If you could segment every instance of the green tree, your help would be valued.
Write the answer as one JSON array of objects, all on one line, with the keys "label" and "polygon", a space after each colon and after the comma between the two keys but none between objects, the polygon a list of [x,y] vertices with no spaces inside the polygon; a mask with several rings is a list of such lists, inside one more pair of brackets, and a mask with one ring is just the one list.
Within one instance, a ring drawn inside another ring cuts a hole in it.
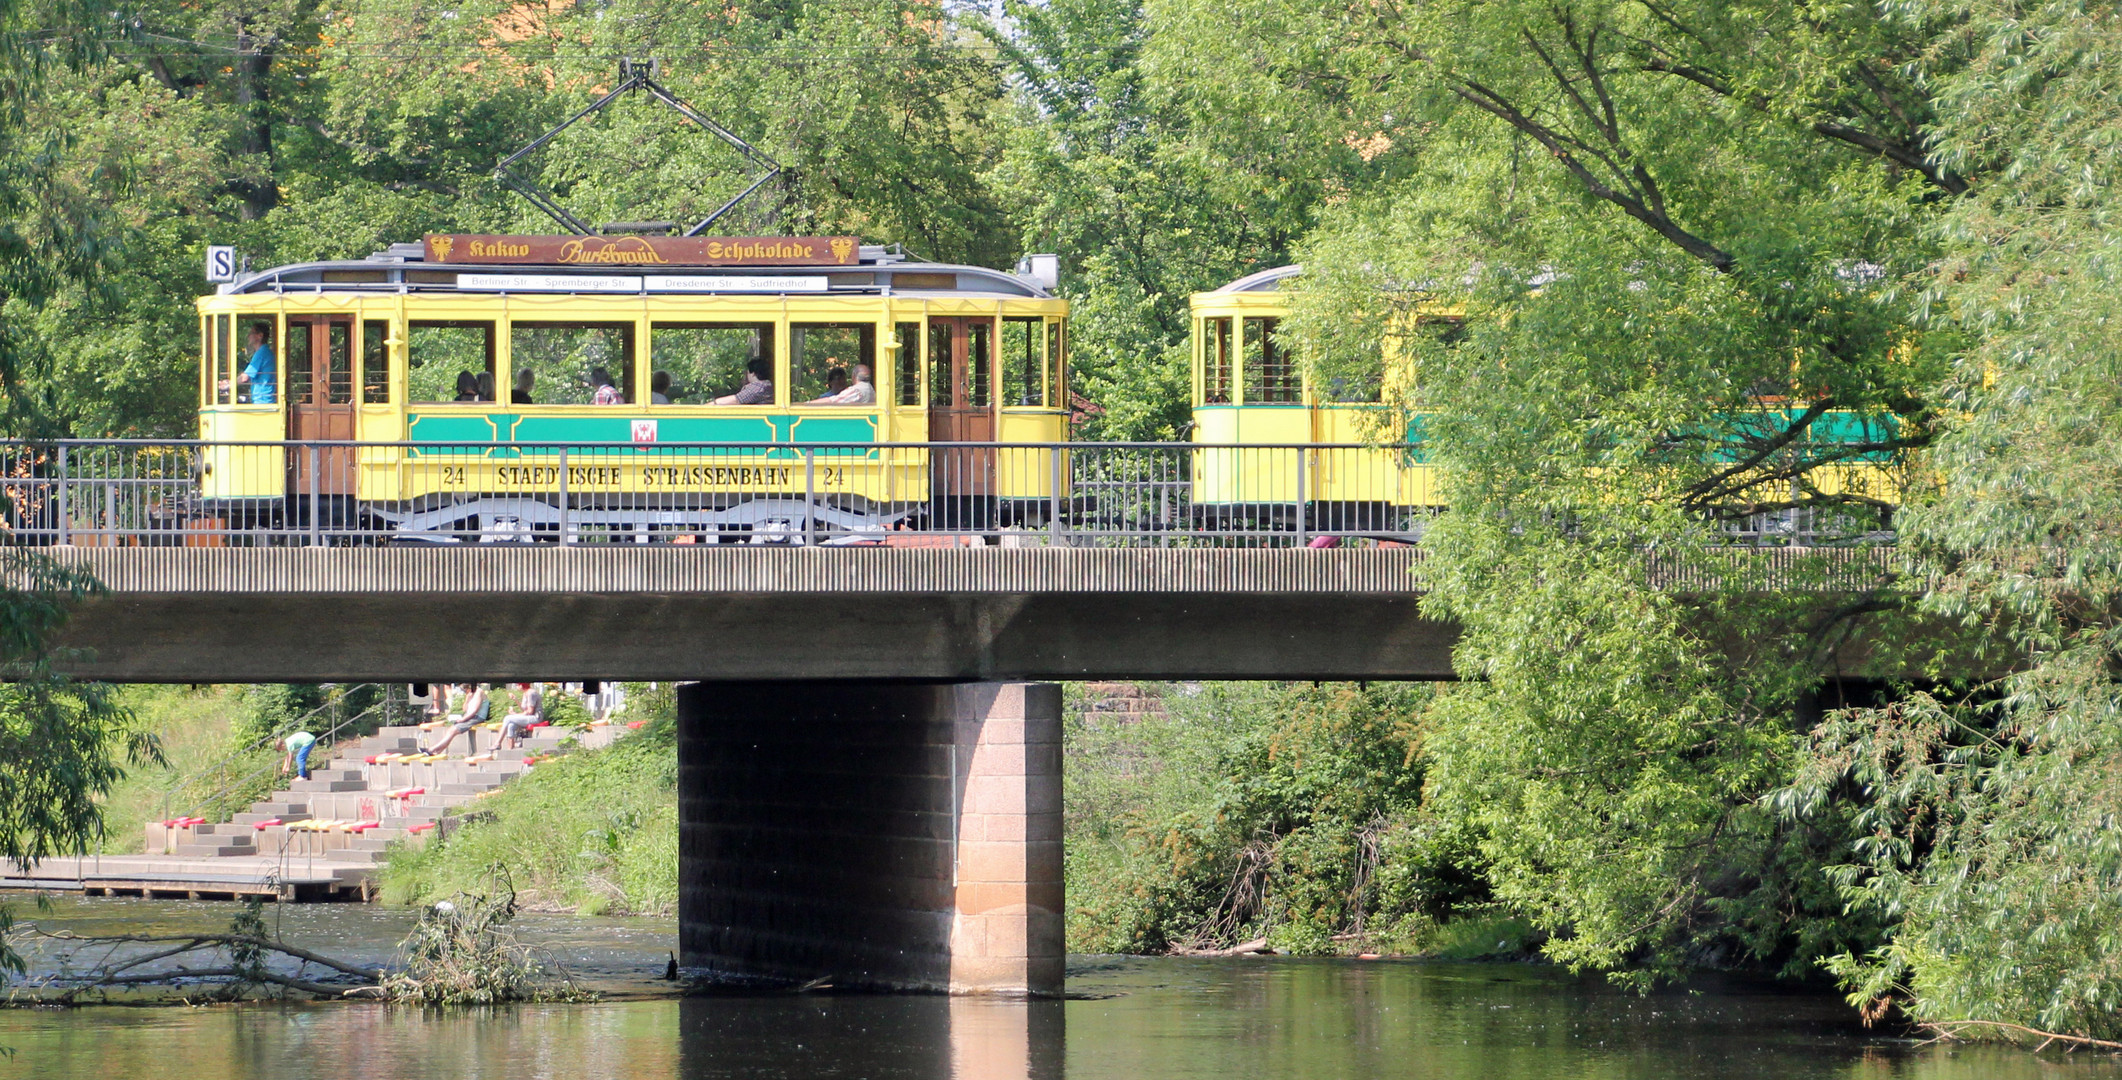
[{"label": "green tree", "polygon": [[[1820,14],[1776,4],[1452,3],[1327,10],[1270,0],[1227,5],[1172,0],[1156,6],[1161,68],[1225,105],[1215,144],[1254,148],[1287,131],[1293,144],[1367,154],[1372,174],[1332,200],[1298,250],[1306,268],[1285,333],[1319,378],[1378,378],[1389,354],[1398,359],[1381,439],[1409,431],[1413,411],[1452,508],[1428,533],[1427,608],[1466,627],[1455,660],[1470,682],[1439,700],[1425,744],[1432,811],[1470,824],[1497,894],[1550,931],[1549,955],[1576,964],[1660,976],[1715,957],[1805,968],[1811,957],[1871,940],[1817,872],[1849,834],[1847,820],[1787,821],[1759,803],[1790,776],[1802,754],[1800,708],[1850,619],[1893,606],[1893,596],[1806,592],[1821,567],[1795,559],[1796,590],[1740,569],[1683,602],[1652,572],[1650,560],[1704,558],[1729,543],[1729,529],[1796,527],[1851,541],[1885,525],[1936,418],[1931,396],[1948,350],[1910,330],[1915,301],[1900,283],[1926,271],[1938,249],[1927,228],[1968,181],[1931,163],[1923,139],[1929,107],[1901,65],[1930,39],[1860,6]],[[1264,180],[1307,151],[1227,159]],[[1449,334],[1422,330],[1424,312],[1451,315]]]},{"label": "green tree", "polygon": [[1977,628],[2021,669],[1965,695],[1924,695],[1880,709],[1851,711],[1820,728],[1813,765],[1791,795],[1806,809],[1849,787],[1861,792],[1865,840],[1840,876],[1856,909],[1897,919],[1891,940],[1874,952],[1841,956],[1836,965],[1857,1002],[1876,1008],[1892,1001],[1942,1032],[2040,1039],[2032,1030],[2112,1040],[2121,1037],[2122,857],[2115,826],[2122,783],[2122,618],[2122,475],[2122,348],[2116,300],[2122,253],[2111,226],[2122,86],[2111,59],[2122,38],[2111,11],[2092,5],[1975,0],[1901,5],[1908,25],[1935,30],[1951,63],[1932,78],[1939,167],[1977,179],[1936,228],[1946,250],[1925,294],[1933,318],[1965,335],[1947,386],[1954,409],[1932,453],[1938,495],[1901,516],[1902,537],[1931,586],[1924,605],[1940,616]]}]

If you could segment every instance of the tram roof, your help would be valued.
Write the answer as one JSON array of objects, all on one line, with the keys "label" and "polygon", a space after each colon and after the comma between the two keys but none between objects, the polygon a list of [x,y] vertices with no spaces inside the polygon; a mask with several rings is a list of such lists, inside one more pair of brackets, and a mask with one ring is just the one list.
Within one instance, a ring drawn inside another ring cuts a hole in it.
[{"label": "tram roof", "polygon": [[971,265],[908,261],[880,246],[862,246],[857,263],[844,266],[730,265],[707,268],[672,268],[661,274],[626,273],[610,266],[506,265],[428,262],[422,243],[395,244],[364,259],[295,263],[250,274],[218,288],[219,295],[349,292],[438,294],[649,295],[835,296],[880,295],[1051,299],[1052,293],[1020,275]]},{"label": "tram roof", "polygon": [[1292,264],[1259,271],[1236,280],[1214,290],[1214,293],[1274,292],[1280,290],[1284,281],[1302,273],[1302,265]]}]

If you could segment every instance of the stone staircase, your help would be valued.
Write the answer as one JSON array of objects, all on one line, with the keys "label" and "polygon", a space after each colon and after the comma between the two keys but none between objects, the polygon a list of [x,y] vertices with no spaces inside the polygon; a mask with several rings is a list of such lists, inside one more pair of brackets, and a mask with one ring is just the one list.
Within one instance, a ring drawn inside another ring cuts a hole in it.
[{"label": "stone staircase", "polygon": [[498,734],[479,730],[481,750],[474,754],[455,754],[440,760],[401,760],[417,753],[423,739],[440,739],[440,734],[409,726],[386,727],[355,745],[334,747],[338,755],[322,768],[312,767],[309,780],[297,779],[226,823],[171,826],[156,822],[147,823],[146,850],[184,857],[276,855],[327,856],[336,861],[375,864],[392,841],[406,837],[416,843],[453,824],[457,809],[523,773],[533,760],[552,755],[570,736],[581,749],[608,744],[616,734],[609,724],[578,733],[540,728],[518,749],[494,750]]},{"label": "stone staircase", "polygon": [[628,731],[624,725],[599,725],[580,731],[541,727],[517,749],[497,750],[498,733],[479,729],[477,753],[462,752],[467,736],[459,736],[450,756],[438,759],[417,756],[423,740],[438,740],[442,733],[394,725],[356,743],[331,747],[332,760],[225,822],[151,822],[146,825],[146,854],[50,859],[24,877],[0,879],[0,888],[80,888],[85,894],[214,899],[266,894],[282,900],[366,899],[371,895],[374,869],[394,840],[420,844],[453,828],[473,801],[520,775],[571,739],[577,749],[601,747]]}]

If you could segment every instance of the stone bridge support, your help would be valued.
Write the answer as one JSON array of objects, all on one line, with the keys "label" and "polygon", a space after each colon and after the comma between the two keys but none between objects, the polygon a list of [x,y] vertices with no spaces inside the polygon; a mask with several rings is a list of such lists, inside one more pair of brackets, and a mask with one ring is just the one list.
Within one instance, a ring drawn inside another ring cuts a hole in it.
[{"label": "stone bridge support", "polygon": [[687,684],[680,689],[680,963],[693,977],[740,983],[799,984],[821,979],[842,987],[1052,995],[1063,989],[1060,687],[1036,683],[869,683],[756,681]]}]

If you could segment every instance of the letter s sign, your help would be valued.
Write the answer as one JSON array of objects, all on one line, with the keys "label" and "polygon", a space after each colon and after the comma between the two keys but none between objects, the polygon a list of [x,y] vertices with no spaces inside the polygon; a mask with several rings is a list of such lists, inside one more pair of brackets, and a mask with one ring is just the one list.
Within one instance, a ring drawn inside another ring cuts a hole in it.
[{"label": "letter s sign", "polygon": [[239,264],[235,247],[223,245],[209,245],[206,250],[206,280],[210,283],[220,283],[233,282],[236,278]]}]

